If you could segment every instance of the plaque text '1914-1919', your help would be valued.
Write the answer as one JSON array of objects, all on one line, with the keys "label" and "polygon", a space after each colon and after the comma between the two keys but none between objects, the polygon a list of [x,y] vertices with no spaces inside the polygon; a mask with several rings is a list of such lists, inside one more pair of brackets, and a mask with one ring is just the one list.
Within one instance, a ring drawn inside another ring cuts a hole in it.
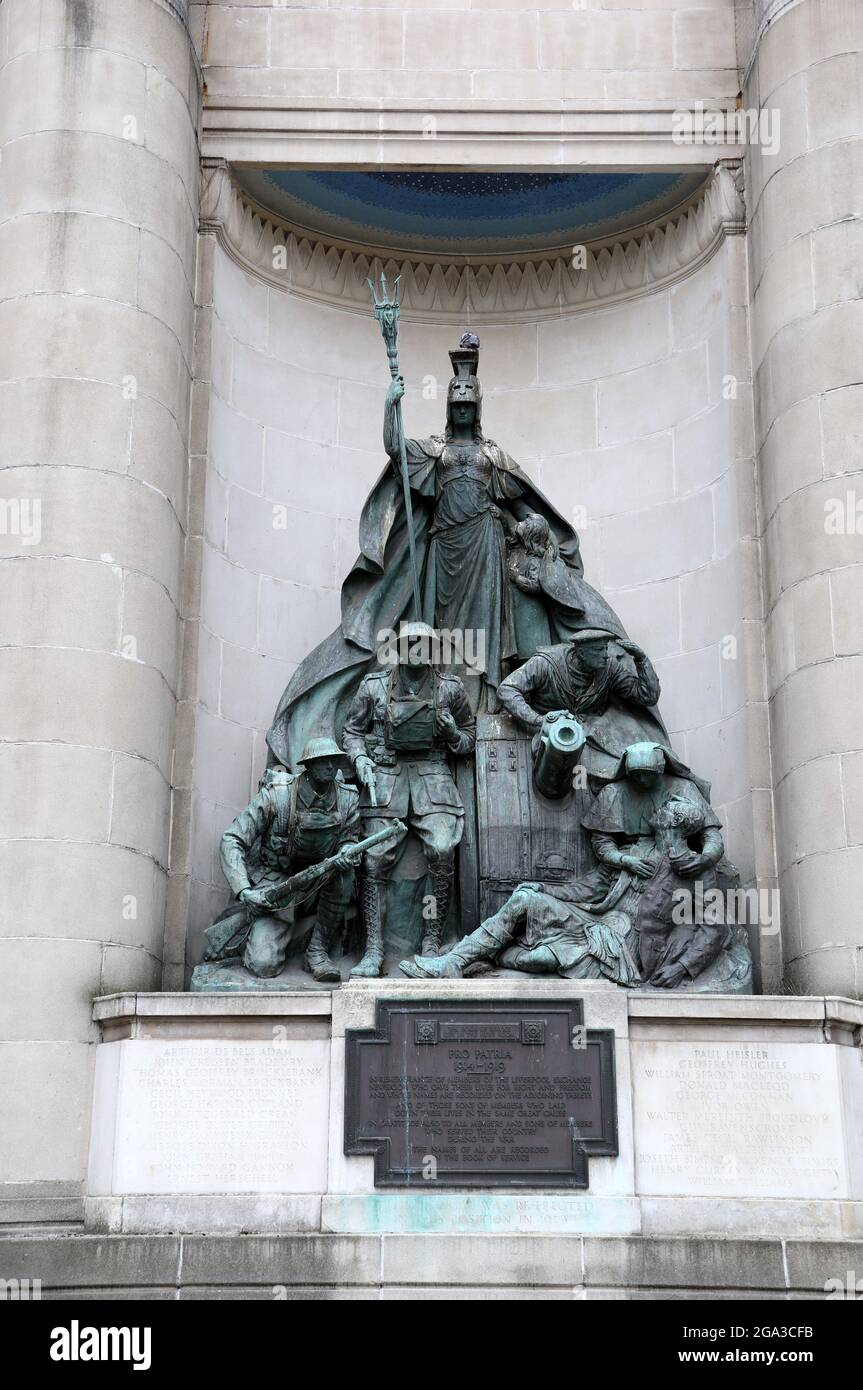
[{"label": "plaque text '1914-1919'", "polygon": [[522,1187],[588,1187],[588,1156],[617,1154],[613,1034],[607,1030],[585,1030],[581,1001],[484,1001],[465,1006],[433,1001],[379,1002],[377,1028],[347,1032],[346,1120],[345,1151],[347,1155],[374,1154],[376,1186],[446,1187],[493,1186]]}]

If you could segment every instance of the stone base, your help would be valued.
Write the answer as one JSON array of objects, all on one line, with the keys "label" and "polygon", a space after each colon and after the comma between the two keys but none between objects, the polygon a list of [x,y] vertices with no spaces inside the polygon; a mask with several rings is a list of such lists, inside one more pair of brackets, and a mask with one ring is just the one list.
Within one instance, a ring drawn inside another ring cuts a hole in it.
[{"label": "stone base", "polygon": [[[340,984],[316,982],[303,966],[301,952],[290,957],[281,972],[273,978],[255,978],[247,971],[238,957],[198,964],[192,972],[190,988],[193,993],[282,992],[306,989],[329,990],[338,989]],[[732,951],[727,951],[697,978],[686,980],[673,991],[678,996],[698,994],[753,994],[752,962],[748,946],[740,939]],[[387,948],[380,978],[400,980],[408,978],[400,969],[402,959],[413,960],[415,954],[402,943],[400,949]],[[519,985],[525,982],[525,973],[496,965],[476,972],[472,979],[509,980]],[[351,971],[361,958],[360,952],[349,952],[342,956],[332,955],[341,975],[341,984],[351,983]],[[668,991],[641,984],[635,992],[666,997]],[[442,947],[442,955],[454,946],[458,938],[453,937]],[[566,982],[576,989],[586,982],[575,980]]]},{"label": "stone base", "polygon": [[[863,1240],[863,1052],[863,1004],[832,998],[682,996],[624,991],[606,985],[510,976],[467,981],[356,980],[339,989],[120,995],[98,1000],[93,1008],[105,1041],[97,1049],[96,1085],[85,1221],[88,1230],[110,1234],[302,1233],[351,1239],[507,1237],[522,1241],[590,1238],[711,1241]],[[373,1158],[344,1155],[345,1029],[374,1026],[378,1000],[432,999],[447,1001],[582,999],[586,1026],[614,1032],[619,1154],[590,1157],[588,1191],[522,1188],[389,1190],[374,1187]]]},{"label": "stone base", "polygon": [[[331,989],[111,996],[93,1006],[104,1040],[99,1044],[84,1233],[24,1227],[24,1209],[0,1240],[0,1264],[7,1279],[41,1279],[44,1298],[338,1300],[823,1298],[863,1267],[863,1004],[836,998],[683,997],[513,976],[463,982],[362,981]],[[374,1188],[372,1158],[344,1156],[344,1031],[374,1024],[378,1000],[432,998],[444,1001],[581,998],[587,1027],[614,1030],[619,1153],[590,1156],[589,1190],[387,1190]]]},{"label": "stone base", "polygon": [[[271,978],[253,978],[236,958],[223,961],[199,964],[193,971],[190,986],[192,993],[247,993],[251,991],[269,993],[308,989],[315,991],[332,991],[333,985],[315,981],[312,976],[299,965],[288,966],[276,976]],[[346,973],[342,964],[342,972]]]},{"label": "stone base", "polygon": [[863,1202],[756,1200],[597,1198],[568,1194],[475,1195],[382,1193],[375,1198],[352,1195],[232,1194],[90,1197],[84,1199],[84,1229],[105,1234],[235,1234],[252,1233],[401,1234],[413,1232],[434,1234],[587,1235],[669,1237],[780,1239],[801,1232],[817,1240],[863,1240]]}]

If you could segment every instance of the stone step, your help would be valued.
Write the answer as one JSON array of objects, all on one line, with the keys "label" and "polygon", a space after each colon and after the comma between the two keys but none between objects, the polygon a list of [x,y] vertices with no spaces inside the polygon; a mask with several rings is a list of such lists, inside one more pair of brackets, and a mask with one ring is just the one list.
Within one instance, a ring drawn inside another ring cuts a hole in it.
[{"label": "stone step", "polygon": [[258,1235],[214,1236],[38,1234],[0,1235],[0,1268],[7,1298],[21,1295],[21,1280],[40,1281],[41,1298],[188,1299],[415,1299],[484,1298],[615,1299],[756,1298],[776,1300],[846,1297],[863,1273],[863,1241],[738,1240],[734,1239],[503,1235]]}]

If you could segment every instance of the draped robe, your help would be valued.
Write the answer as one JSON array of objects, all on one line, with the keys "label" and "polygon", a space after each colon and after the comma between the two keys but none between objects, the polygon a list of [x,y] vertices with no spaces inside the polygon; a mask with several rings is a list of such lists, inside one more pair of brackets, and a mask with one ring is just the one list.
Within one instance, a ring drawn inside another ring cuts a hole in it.
[{"label": "draped robe", "polygon": [[[508,661],[526,659],[533,652],[517,650],[516,633],[533,647],[564,641],[580,628],[601,628],[617,635],[626,635],[613,610],[584,579],[577,534],[515,462],[491,440],[478,439],[474,462],[462,471],[449,460],[452,447],[443,435],[406,442],[424,620],[434,626],[485,631],[485,685],[495,690]],[[376,666],[381,635],[414,616],[407,524],[398,466],[390,460],[363,506],[359,531],[360,554],[341,588],[341,625],[304,659],[284,691],[266,740],[276,761],[295,768],[304,744],[313,737],[340,738],[350,701],[364,675]],[[507,510],[516,521],[536,512],[548,521],[558,553],[542,562],[539,594],[524,595],[507,577],[505,529],[491,507]]]}]

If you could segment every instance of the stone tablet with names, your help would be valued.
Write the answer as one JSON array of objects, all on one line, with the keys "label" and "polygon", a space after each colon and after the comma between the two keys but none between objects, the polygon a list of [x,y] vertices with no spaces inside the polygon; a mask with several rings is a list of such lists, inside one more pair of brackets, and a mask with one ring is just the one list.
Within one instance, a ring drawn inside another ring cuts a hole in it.
[{"label": "stone tablet with names", "polygon": [[636,1042],[632,1044],[637,1186],[641,1194],[798,1198],[835,1198],[847,1195],[847,1166],[841,1123],[842,1113],[836,1059],[831,1050],[818,1044],[770,1042]]},{"label": "stone tablet with names", "polygon": [[188,1040],[121,1043],[115,1102],[116,1114],[110,1190],[115,1193],[169,1193],[320,1192],[326,1188],[326,1145],[329,1086],[329,1043],[324,1040],[290,1040],[279,1042]]}]

